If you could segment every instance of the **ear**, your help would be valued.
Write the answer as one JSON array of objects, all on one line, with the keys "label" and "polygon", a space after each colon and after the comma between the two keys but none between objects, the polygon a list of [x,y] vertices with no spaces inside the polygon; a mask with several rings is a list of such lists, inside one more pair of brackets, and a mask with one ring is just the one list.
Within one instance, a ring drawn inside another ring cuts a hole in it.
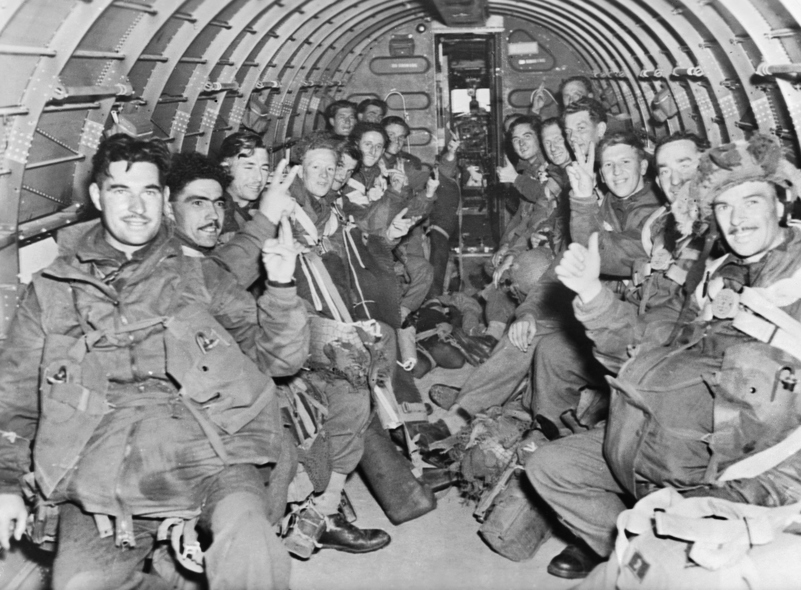
[{"label": "ear", "polygon": [[[643,158],[640,162],[640,174],[641,176],[645,176],[647,171],[649,162],[646,158]],[[659,180],[659,176],[657,174],[657,183],[660,187],[661,189],[661,184]]]},{"label": "ear", "polygon": [[597,125],[597,136],[599,140],[604,137],[605,134],[607,130],[607,123],[605,122],[599,122]]},{"label": "ear", "polygon": [[331,128],[332,128],[335,126],[334,123],[335,119],[332,117],[328,119],[328,122]]},{"label": "ear", "polygon": [[775,198],[776,206],[777,219],[781,220],[784,218],[785,208],[785,203],[777,197]]},{"label": "ear", "polygon": [[103,211],[100,202],[100,190],[97,183],[90,183],[89,190],[90,198],[93,204],[98,211]]},{"label": "ear", "polygon": [[165,187],[163,198],[163,211],[165,216],[175,222],[175,216],[173,207],[172,203],[169,199],[169,188]]}]

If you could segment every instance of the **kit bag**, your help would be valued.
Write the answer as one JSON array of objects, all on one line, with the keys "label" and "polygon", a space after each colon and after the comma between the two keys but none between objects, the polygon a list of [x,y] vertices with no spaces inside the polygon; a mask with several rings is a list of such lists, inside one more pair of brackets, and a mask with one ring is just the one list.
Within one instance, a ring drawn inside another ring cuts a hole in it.
[{"label": "kit bag", "polygon": [[767,507],[738,503],[711,497],[684,498],[673,488],[664,488],[643,498],[631,509],[619,514],[615,550],[607,562],[599,565],[575,590],[778,590],[798,588],[801,577],[801,536],[794,531],[801,532],[801,503],[776,507]]}]

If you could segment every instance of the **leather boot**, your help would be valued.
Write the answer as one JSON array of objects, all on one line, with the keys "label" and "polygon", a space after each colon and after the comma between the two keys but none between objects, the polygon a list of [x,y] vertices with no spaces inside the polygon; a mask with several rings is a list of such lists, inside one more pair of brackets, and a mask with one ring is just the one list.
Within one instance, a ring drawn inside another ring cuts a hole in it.
[{"label": "leather boot", "polygon": [[547,568],[548,573],[555,576],[563,578],[572,579],[585,578],[600,562],[605,561],[587,547],[582,544],[569,544],[556,556],[552,559]]},{"label": "leather boot", "polygon": [[325,528],[318,540],[320,547],[324,549],[328,548],[350,553],[367,553],[381,549],[390,543],[391,538],[388,533],[380,529],[361,529],[348,522],[340,512],[335,514],[325,517]]},{"label": "leather boot", "polygon": [[436,508],[436,499],[432,490],[417,480],[411,470],[411,464],[394,445],[375,416],[365,432],[365,449],[360,465],[363,474],[374,496],[392,524],[396,525],[412,520],[429,512]]}]

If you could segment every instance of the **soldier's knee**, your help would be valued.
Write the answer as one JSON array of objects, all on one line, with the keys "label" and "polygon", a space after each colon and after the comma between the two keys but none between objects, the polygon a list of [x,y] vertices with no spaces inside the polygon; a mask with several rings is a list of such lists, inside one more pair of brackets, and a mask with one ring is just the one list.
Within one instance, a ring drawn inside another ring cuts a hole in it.
[{"label": "soldier's knee", "polygon": [[534,453],[530,455],[526,462],[525,469],[526,473],[534,488],[540,493],[542,489],[546,489],[550,487],[553,482],[553,474],[565,465],[562,457],[561,458],[555,445],[546,444],[538,447]]}]

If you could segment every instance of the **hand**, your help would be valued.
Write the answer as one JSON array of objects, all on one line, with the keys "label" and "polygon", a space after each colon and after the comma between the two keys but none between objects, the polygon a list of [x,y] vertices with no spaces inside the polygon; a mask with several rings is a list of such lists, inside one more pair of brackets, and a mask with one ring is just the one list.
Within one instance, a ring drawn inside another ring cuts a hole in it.
[{"label": "hand", "polygon": [[514,322],[510,327],[508,331],[508,337],[511,343],[521,351],[526,353],[529,346],[532,342],[536,334],[536,323],[531,317],[524,317]]},{"label": "hand", "polygon": [[289,160],[282,159],[276,168],[268,186],[262,193],[259,203],[259,211],[266,216],[269,221],[276,225],[280,222],[283,214],[291,215],[296,205],[296,201],[290,196],[289,189],[299,170],[298,166],[293,167],[289,172],[284,180],[280,180]]},{"label": "hand", "polygon": [[458,151],[461,145],[461,141],[456,134],[449,142],[444,153],[443,154],[443,158],[448,161],[453,161],[456,157]]},{"label": "hand", "polygon": [[539,115],[540,112],[545,105],[547,101],[547,96],[543,90],[544,86],[540,84],[540,87],[535,91],[530,109],[532,113]]},{"label": "hand", "polygon": [[498,267],[508,251],[508,245],[504,244],[494,253],[491,259],[491,263],[493,267]]},{"label": "hand", "polygon": [[404,170],[402,158],[398,157],[397,162],[395,167],[391,169],[386,169],[390,184],[395,191],[399,193],[408,183],[408,178]]},{"label": "hand", "polygon": [[[387,187],[387,181],[382,175],[376,178],[372,187],[368,189],[367,194],[368,201],[371,202],[377,201],[381,199],[386,191]],[[384,164],[381,161],[380,165]]]},{"label": "hand", "polygon": [[554,270],[559,280],[567,287],[578,294],[584,304],[588,303],[603,290],[599,277],[600,273],[599,236],[596,231],[589,237],[588,248],[576,242],[571,243],[568,249],[564,254],[561,261]]},{"label": "hand", "polygon": [[531,235],[530,240],[531,248],[534,249],[538,247],[543,243],[547,243],[548,239],[549,239],[547,234],[543,232],[537,232]]},{"label": "hand", "polygon": [[24,501],[20,495],[8,494],[0,494],[0,547],[7,551],[10,549],[10,539],[13,531],[13,538],[19,542],[26,528],[28,512]]},{"label": "hand", "polygon": [[433,198],[440,184],[439,175],[439,169],[435,166],[426,184],[426,198]]},{"label": "hand", "polygon": [[404,208],[395,216],[386,231],[386,237],[390,242],[401,238],[406,235],[413,226],[419,221],[419,217],[404,218],[409,208]]},{"label": "hand", "polygon": [[493,273],[493,285],[497,288],[504,273],[511,268],[514,261],[514,255],[507,255],[503,260],[501,264]]},{"label": "hand", "polygon": [[500,182],[505,183],[513,183],[519,175],[507,157],[504,167],[498,167],[497,170],[498,177]]},{"label": "hand", "polygon": [[566,170],[574,197],[579,199],[586,198],[592,198],[596,180],[594,169],[595,155],[595,147],[592,141],[589,145],[587,155],[583,154],[580,146],[574,142],[573,147],[576,161],[567,166]]},{"label": "hand", "polygon": [[267,239],[262,247],[262,258],[266,271],[268,279],[280,283],[288,283],[293,280],[297,257],[304,249],[300,243],[294,240],[290,221],[287,214],[282,214],[278,228],[278,237]]}]

